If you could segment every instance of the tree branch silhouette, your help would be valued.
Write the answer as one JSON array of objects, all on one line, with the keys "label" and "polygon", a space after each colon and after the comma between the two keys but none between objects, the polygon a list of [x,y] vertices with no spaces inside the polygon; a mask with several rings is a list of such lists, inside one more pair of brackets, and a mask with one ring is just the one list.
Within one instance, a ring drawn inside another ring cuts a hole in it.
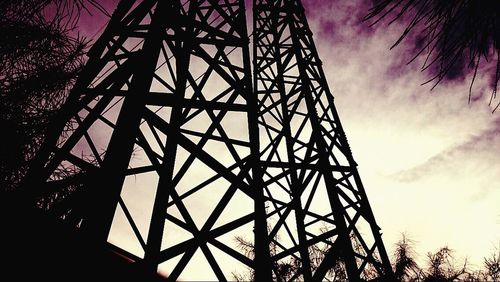
[{"label": "tree branch silhouette", "polygon": [[77,77],[83,65],[83,56],[88,42],[77,35],[72,35],[81,10],[85,7],[83,0],[72,1],[56,0],[31,0],[9,1],[0,1],[0,33],[3,37],[0,43],[0,124],[6,137],[0,152],[0,186],[6,190],[12,190],[16,188],[29,166],[30,161],[37,151],[45,136],[47,127],[65,100],[67,92]]},{"label": "tree branch silhouette", "polygon": [[494,112],[500,105],[500,101],[496,106],[492,104],[497,96],[497,91],[500,78],[500,2],[495,0],[484,0],[480,1],[468,0],[442,1],[438,0],[383,0],[374,2],[374,6],[365,17],[364,21],[372,21],[370,25],[376,25],[387,19],[389,25],[398,20],[408,22],[407,27],[391,48],[397,46],[413,32],[418,32],[415,54],[408,63],[413,62],[418,56],[425,56],[425,61],[422,67],[422,71],[434,68],[435,73],[424,84],[434,82],[434,87],[445,79],[454,79],[467,70],[473,71],[469,92],[469,104],[472,96],[472,87],[479,72],[490,72],[489,70],[481,70],[480,65],[485,61],[496,61],[496,68],[490,73],[492,91],[489,103]]}]

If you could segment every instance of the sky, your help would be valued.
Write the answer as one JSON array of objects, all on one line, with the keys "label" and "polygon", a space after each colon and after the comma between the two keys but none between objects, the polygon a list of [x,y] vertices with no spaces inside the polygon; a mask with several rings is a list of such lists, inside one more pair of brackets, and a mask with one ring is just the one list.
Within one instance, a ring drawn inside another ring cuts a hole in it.
[{"label": "sky", "polygon": [[473,89],[473,100],[468,104],[468,92],[471,75],[465,75],[454,81],[445,81],[431,91],[432,85],[420,85],[428,79],[430,74],[419,70],[422,60],[406,65],[412,57],[413,45],[410,39],[394,49],[388,49],[398,38],[405,26],[396,23],[388,27],[385,23],[372,29],[360,21],[368,9],[365,1],[312,1],[304,1],[311,27],[315,34],[315,39],[336,103],[339,113],[377,220],[383,231],[385,244],[391,254],[394,244],[404,233],[415,242],[416,251],[423,257],[426,253],[447,245],[454,250],[458,258],[468,258],[469,262],[477,265],[482,263],[482,257],[490,254],[500,243],[500,141],[500,117],[498,112],[493,113],[488,103],[491,91],[489,84],[489,75],[480,76]]},{"label": "sky", "polygon": [[[403,233],[415,242],[415,248],[421,262],[425,262],[425,254],[447,245],[454,250],[458,262],[466,258],[475,267],[481,266],[484,256],[489,256],[496,248],[500,248],[500,143],[500,111],[493,112],[488,103],[491,91],[489,87],[490,77],[483,73],[479,74],[473,89],[471,102],[467,103],[471,74],[465,73],[450,81],[444,81],[431,91],[432,84],[420,85],[429,79],[429,73],[420,71],[422,57],[407,65],[414,50],[412,37],[392,50],[388,49],[398,38],[405,26],[397,22],[388,27],[386,23],[371,27],[360,19],[368,12],[371,1],[356,0],[348,1],[303,0],[307,15],[330,88],[335,96],[335,102],[369,199],[378,224],[382,229],[384,243],[390,255],[394,249],[394,243],[400,239]],[[80,25],[80,34],[91,37],[101,31],[105,20],[97,11],[90,9],[94,16],[83,16]],[[111,12],[114,1],[102,1],[103,5]],[[482,70],[488,70],[489,66],[484,66]]]}]

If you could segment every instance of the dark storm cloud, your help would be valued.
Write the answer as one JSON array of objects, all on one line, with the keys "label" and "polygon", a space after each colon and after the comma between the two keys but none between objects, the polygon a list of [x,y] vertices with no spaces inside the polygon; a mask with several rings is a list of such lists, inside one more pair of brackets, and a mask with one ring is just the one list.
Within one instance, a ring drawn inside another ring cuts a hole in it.
[{"label": "dark storm cloud", "polygon": [[[332,46],[343,45],[347,45],[351,46],[352,56],[356,56],[356,50],[359,46],[358,43],[374,37],[378,37],[382,36],[388,39],[382,49],[388,50],[392,44],[396,42],[398,38],[404,30],[404,25],[400,23],[394,23],[389,26],[387,20],[371,27],[372,20],[363,21],[372,7],[372,1],[357,0],[347,1],[334,1],[306,0],[303,1],[309,21],[315,31],[316,42],[320,36],[322,42],[329,42]],[[424,43],[422,37],[417,33],[411,33],[407,39],[409,41],[399,45],[393,50],[392,63],[390,67],[385,70],[384,77],[388,79],[395,79],[400,77],[408,71],[407,64]]]},{"label": "dark storm cloud", "polygon": [[328,40],[337,42],[352,41],[361,36],[366,36],[374,30],[367,23],[363,22],[363,19],[372,5],[366,1],[332,1],[310,0],[304,0],[303,3],[307,13],[308,19],[313,19],[319,23],[318,35],[323,37]]}]

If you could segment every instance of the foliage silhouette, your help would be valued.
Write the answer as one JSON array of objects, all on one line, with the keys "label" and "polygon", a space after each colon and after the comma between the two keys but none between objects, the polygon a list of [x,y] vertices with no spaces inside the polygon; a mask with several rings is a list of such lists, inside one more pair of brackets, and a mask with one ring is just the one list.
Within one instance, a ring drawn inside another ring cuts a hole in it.
[{"label": "foliage silhouette", "polygon": [[[482,268],[473,271],[469,266],[466,259],[463,263],[457,263],[453,255],[453,250],[446,246],[440,248],[435,252],[430,252],[425,256],[427,257],[426,264],[422,267],[418,265],[417,260],[418,255],[414,250],[415,242],[403,233],[401,240],[395,243],[395,249],[392,258],[392,263],[395,281],[445,282],[460,281],[480,282],[483,281],[499,281],[500,277],[500,248],[496,249],[489,257],[485,257]],[[300,270],[300,261],[292,257],[290,260],[277,262],[273,264],[273,276],[274,281],[292,281]],[[347,281],[346,272],[342,261],[338,260],[333,268],[330,269],[325,281]],[[317,267],[328,250],[328,248],[310,248],[310,254],[313,267]],[[248,256],[253,258],[253,243],[242,237],[236,237],[235,240],[242,251]],[[232,273],[235,281],[254,281],[253,271],[249,269],[241,273]],[[367,281],[377,278],[375,269],[373,273],[369,271],[364,273],[363,278]],[[280,239],[277,237],[270,246],[271,256],[275,255],[277,250],[276,241]],[[356,247],[356,240],[352,237],[353,246]]]},{"label": "foliage silhouette", "polygon": [[[300,273],[301,263],[298,257],[292,256],[287,260],[282,260],[273,262],[272,269],[274,281],[294,281],[300,278]],[[313,273],[317,269],[330,249],[333,243],[329,241],[330,244],[324,244],[320,246],[314,245],[309,247],[309,256]],[[343,260],[337,256],[333,267],[329,269],[324,278],[324,281],[334,282],[347,280],[347,274]],[[253,251],[254,247],[252,242],[240,236],[234,238],[237,244],[247,257],[253,258]],[[252,269],[248,269],[244,272],[240,273],[232,273],[234,279],[239,282],[248,281],[255,281]],[[360,276],[364,279],[369,280],[376,279],[379,275],[376,269],[372,267],[367,267]],[[278,253],[279,246],[277,242],[281,241],[278,233],[275,238],[271,241],[270,248],[270,256],[272,257]],[[354,250],[359,253],[364,249],[356,236],[351,236],[351,240]],[[326,228],[321,228],[323,233],[327,232]]]},{"label": "foliage silhouette", "polygon": [[484,258],[484,262],[485,270],[483,277],[487,280],[491,279],[491,281],[500,281],[500,245],[490,257]]},{"label": "foliage silhouette", "polygon": [[420,278],[422,275],[422,271],[419,267],[415,259],[416,254],[413,248],[414,242],[410,239],[407,238],[405,234],[403,234],[402,239],[395,244],[395,251],[393,257],[393,265],[395,278],[399,281],[410,281],[416,278]]},{"label": "foliage silhouette", "polygon": [[424,281],[454,281],[463,277],[467,272],[467,261],[465,261],[462,267],[458,267],[454,266],[453,261],[452,250],[446,246],[441,248],[436,252],[427,254],[428,262],[428,266],[425,275]]},{"label": "foliage silhouette", "polygon": [[74,81],[83,65],[83,57],[87,43],[83,38],[71,34],[76,26],[80,11],[85,7],[83,0],[72,1],[56,0],[28,0],[14,1],[2,0],[0,4],[0,32],[3,37],[0,43],[0,125],[5,135],[4,142],[0,154],[0,186],[5,190],[12,190],[16,188],[26,171],[30,162],[44,139],[48,125],[65,100],[67,91]]},{"label": "foliage silhouette", "polygon": [[401,239],[395,244],[395,251],[392,260],[395,277],[397,281],[463,281],[472,281],[476,282],[483,281],[498,281],[500,272],[500,252],[497,248],[490,257],[485,257],[483,267],[475,270],[471,269],[466,259],[463,263],[458,263],[453,256],[453,250],[446,246],[439,249],[435,252],[431,252],[427,253],[426,266],[420,267],[417,262],[418,254],[413,250],[415,242],[410,239],[404,234]]},{"label": "foliage silhouette", "polygon": [[[399,20],[408,22],[407,27],[391,48],[397,46],[414,31],[418,32],[415,42],[415,54],[409,63],[421,55],[427,56],[421,70],[434,69],[435,73],[428,82],[435,81],[435,86],[444,79],[452,79],[461,78],[469,68],[473,73],[469,93],[469,103],[471,99],[472,89],[478,71],[491,72],[491,82],[492,92],[490,100],[490,106],[497,95],[497,91],[500,78],[500,2],[496,0],[457,0],[453,1],[431,0],[381,0],[374,1],[374,5],[364,20],[373,20],[372,25],[378,24],[387,17],[391,17],[389,24]],[[480,66],[484,61],[495,60],[496,55],[496,68],[481,70]],[[500,106],[500,101],[495,107],[493,103],[493,112]]]}]

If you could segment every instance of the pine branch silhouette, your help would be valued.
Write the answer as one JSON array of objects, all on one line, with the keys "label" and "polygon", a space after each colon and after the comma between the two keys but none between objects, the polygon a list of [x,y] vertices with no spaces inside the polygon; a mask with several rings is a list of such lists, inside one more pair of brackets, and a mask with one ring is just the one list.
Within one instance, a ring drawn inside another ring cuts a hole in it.
[{"label": "pine branch silhouette", "polygon": [[15,189],[28,169],[30,161],[36,153],[44,139],[48,125],[64,102],[68,91],[78,75],[83,65],[83,56],[88,43],[85,39],[70,34],[75,27],[80,12],[84,7],[83,0],[74,1],[52,0],[23,0],[19,1],[0,1],[0,32],[3,36],[0,47],[0,124],[7,137],[1,149],[0,168],[0,185],[5,190],[11,190]]},{"label": "pine branch silhouette", "polygon": [[[433,70],[431,78],[423,84],[434,82],[433,88],[444,80],[452,80],[462,76],[468,71],[472,71],[472,76],[469,91],[469,104],[472,97],[472,88],[476,80],[477,75],[483,72],[491,76],[491,96],[489,102],[494,111],[499,107],[500,103],[495,104],[500,76],[500,2],[495,0],[484,0],[480,1],[470,0],[442,1],[438,0],[385,0],[376,1],[373,7],[365,17],[364,21],[371,21],[371,26],[379,24],[386,19],[389,25],[396,21],[408,22],[406,28],[391,48],[393,48],[409,37],[411,32],[418,33],[415,45],[415,53],[408,63],[413,62],[418,56],[425,56],[425,61],[422,70]],[[495,62],[496,68],[483,70],[479,66],[490,61]]]}]

